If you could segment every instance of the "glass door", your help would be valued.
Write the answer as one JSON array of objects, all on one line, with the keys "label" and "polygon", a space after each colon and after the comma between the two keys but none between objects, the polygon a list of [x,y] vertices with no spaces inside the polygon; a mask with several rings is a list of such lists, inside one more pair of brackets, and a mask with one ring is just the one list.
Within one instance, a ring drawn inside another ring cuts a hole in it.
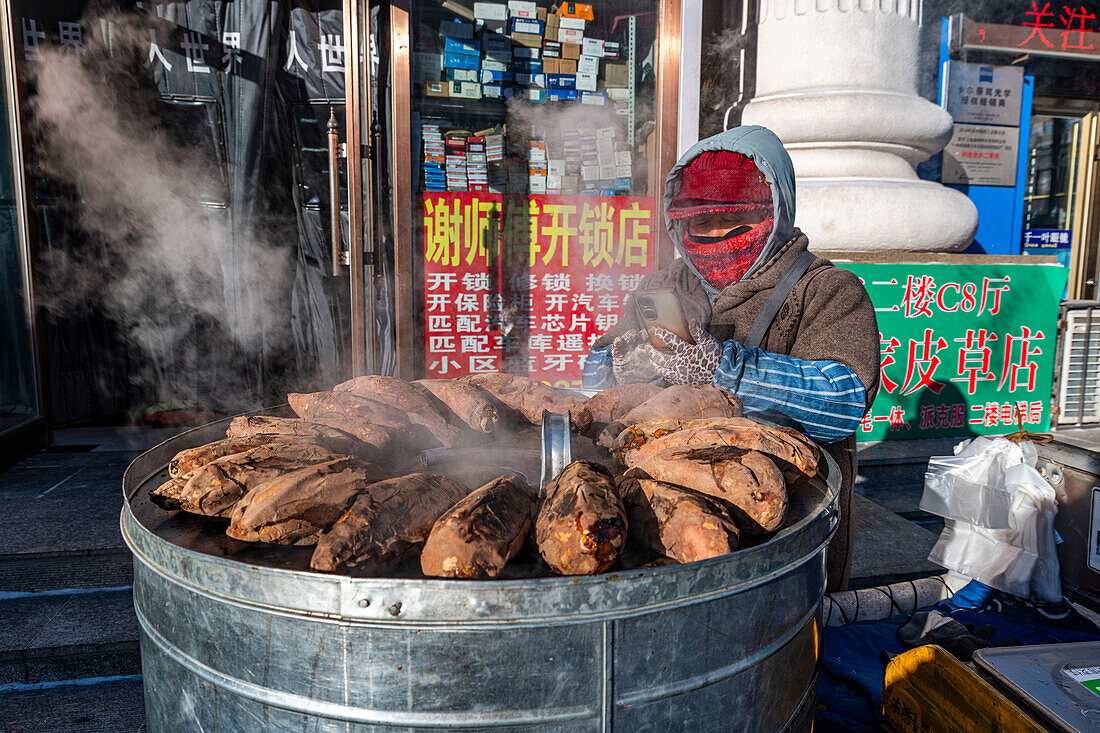
[{"label": "glass door", "polygon": [[378,212],[393,237],[399,375],[449,377],[496,370],[527,375],[558,386],[579,386],[584,359],[593,341],[618,321],[626,296],[645,274],[671,260],[672,248],[663,237],[661,203],[664,175],[674,162],[680,21],[678,0],[606,0],[592,4],[533,1],[468,3],[445,0],[417,0],[388,8],[389,94],[378,100],[389,123],[385,211]]},{"label": "glass door", "polygon": [[0,115],[0,442],[19,429],[37,421],[41,414],[38,389],[28,239],[25,227],[21,148],[19,140],[18,113],[12,73],[12,42],[6,13],[1,34],[0,75],[3,83],[0,87],[3,111]]}]

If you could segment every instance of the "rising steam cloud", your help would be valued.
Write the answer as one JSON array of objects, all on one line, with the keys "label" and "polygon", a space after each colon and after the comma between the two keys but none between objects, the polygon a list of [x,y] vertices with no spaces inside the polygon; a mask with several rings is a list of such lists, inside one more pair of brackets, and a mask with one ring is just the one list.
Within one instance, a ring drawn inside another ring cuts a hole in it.
[{"label": "rising steam cloud", "polygon": [[[228,412],[252,407],[269,386],[264,384],[268,370],[259,354],[277,352],[289,344],[289,255],[294,249],[269,245],[270,234],[257,227],[231,226],[233,209],[204,209],[201,202],[213,191],[225,190],[214,163],[174,142],[152,112],[153,93],[141,71],[149,35],[131,19],[113,18],[110,54],[92,38],[82,61],[42,48],[40,63],[28,64],[36,90],[29,109],[38,163],[44,175],[74,192],[78,228],[85,234],[75,245],[44,252],[44,305],[59,317],[99,310],[118,325],[128,342],[147,358],[147,370],[131,376],[159,400],[193,400]],[[106,26],[86,22],[85,28]]]}]

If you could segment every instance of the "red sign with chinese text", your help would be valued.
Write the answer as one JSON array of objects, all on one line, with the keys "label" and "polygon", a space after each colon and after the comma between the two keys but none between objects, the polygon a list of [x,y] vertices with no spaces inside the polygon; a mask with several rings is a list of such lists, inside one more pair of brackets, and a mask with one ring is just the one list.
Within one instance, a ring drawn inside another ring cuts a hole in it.
[{"label": "red sign with chinese text", "polygon": [[426,375],[451,378],[477,372],[501,370],[530,376],[558,386],[579,387],[584,361],[591,344],[619,320],[625,299],[655,264],[654,202],[652,198],[464,193],[422,193],[424,260],[424,300]]}]

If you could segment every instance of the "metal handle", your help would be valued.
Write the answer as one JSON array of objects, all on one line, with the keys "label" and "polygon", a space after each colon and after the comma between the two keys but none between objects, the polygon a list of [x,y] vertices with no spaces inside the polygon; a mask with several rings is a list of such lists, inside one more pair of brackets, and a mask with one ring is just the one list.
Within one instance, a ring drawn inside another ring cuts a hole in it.
[{"label": "metal handle", "polygon": [[548,485],[564,468],[572,462],[571,449],[572,438],[570,412],[554,413],[544,410],[542,417],[542,472],[539,489],[539,495],[543,496]]},{"label": "metal handle", "polygon": [[343,255],[340,186],[339,166],[340,150],[338,127],[334,107],[330,105],[330,118],[327,124],[329,178],[330,200],[331,253],[332,275],[336,278],[342,274],[342,261]]}]

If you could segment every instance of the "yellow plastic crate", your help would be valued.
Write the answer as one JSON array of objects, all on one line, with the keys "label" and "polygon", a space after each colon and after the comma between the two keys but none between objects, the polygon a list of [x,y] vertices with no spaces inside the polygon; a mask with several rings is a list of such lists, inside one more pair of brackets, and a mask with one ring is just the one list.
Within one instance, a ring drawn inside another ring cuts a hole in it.
[{"label": "yellow plastic crate", "polygon": [[973,733],[977,731],[995,731],[999,733],[1045,733],[1046,729],[1038,725],[1018,707],[979,676],[937,645],[926,645],[909,651],[893,659],[887,667],[882,702],[883,725],[895,733]]}]

